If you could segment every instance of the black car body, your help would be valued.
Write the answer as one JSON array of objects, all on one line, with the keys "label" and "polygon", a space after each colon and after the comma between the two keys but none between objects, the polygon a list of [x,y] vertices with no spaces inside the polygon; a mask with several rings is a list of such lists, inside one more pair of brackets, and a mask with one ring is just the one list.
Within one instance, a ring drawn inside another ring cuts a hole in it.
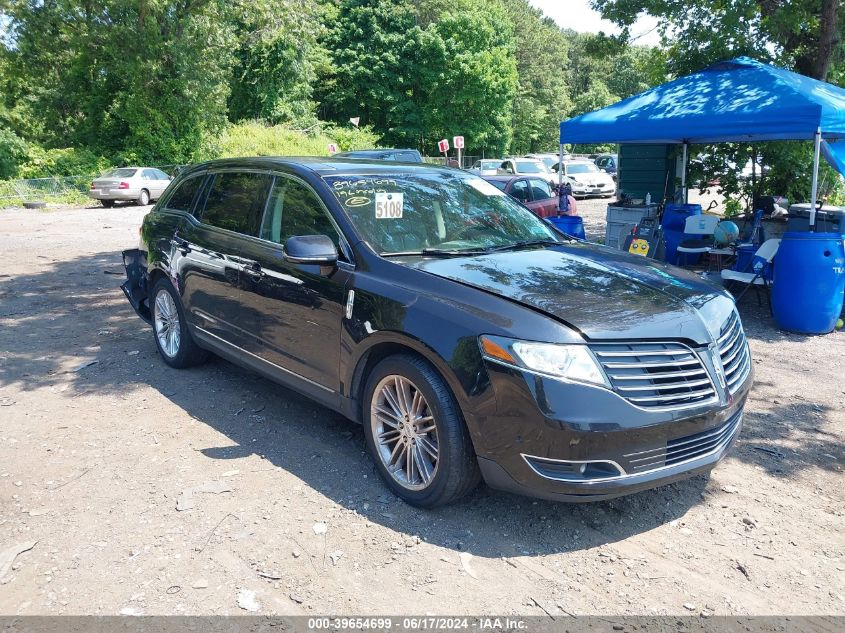
[{"label": "black car body", "polygon": [[[396,493],[417,506],[433,505],[461,496],[477,482],[478,472],[495,488],[556,500],[597,500],[641,490],[710,470],[737,438],[753,369],[749,350],[731,295],[690,273],[643,258],[559,236],[493,248],[446,251],[422,247],[398,225],[371,219],[370,187],[396,188],[405,179],[482,190],[497,214],[509,213],[538,232],[551,231],[528,211],[473,175],[435,167],[324,159],[259,158],[216,161],[184,170],[143,223],[141,248],[124,252],[128,278],[123,289],[138,314],[149,323],[156,319],[156,340],[164,360],[178,367],[168,350],[168,294],[185,321],[178,344],[209,350],[286,385],[376,431],[380,415],[376,392],[398,395],[401,389],[370,384],[382,374],[435,384],[406,397],[405,410],[414,410],[418,397],[441,402],[425,410],[440,424],[436,476],[458,468],[462,474],[432,497],[390,482],[390,463],[381,472]],[[217,184],[249,173],[254,199],[228,195],[234,219],[219,217]],[[284,218],[302,218],[301,196],[288,199],[287,190],[306,191],[320,220],[299,220],[286,227]],[[377,247],[373,230],[393,227],[383,239],[400,247]],[[426,201],[430,186],[406,191],[406,200]],[[332,234],[335,262],[326,251],[326,238],[295,236]],[[275,220],[279,187],[285,190],[281,224]],[[423,472],[408,478],[408,484],[426,482]],[[427,441],[409,433],[401,442]],[[406,224],[415,211],[405,206]]]}]

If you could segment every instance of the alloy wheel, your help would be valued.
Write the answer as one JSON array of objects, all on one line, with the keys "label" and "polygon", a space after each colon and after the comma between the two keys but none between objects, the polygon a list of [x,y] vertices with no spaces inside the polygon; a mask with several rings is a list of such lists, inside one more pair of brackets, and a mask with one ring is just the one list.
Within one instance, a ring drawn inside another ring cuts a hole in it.
[{"label": "alloy wheel", "polygon": [[158,292],[154,304],[154,323],[156,335],[161,351],[170,358],[174,358],[178,354],[181,338],[179,314],[175,302],[170,293],[163,289]]},{"label": "alloy wheel", "polygon": [[370,416],[373,436],[380,459],[390,475],[401,486],[410,490],[423,490],[431,483],[436,474],[438,466],[439,445],[436,420],[422,392],[408,379],[399,375],[388,375],[380,381],[373,392]]}]

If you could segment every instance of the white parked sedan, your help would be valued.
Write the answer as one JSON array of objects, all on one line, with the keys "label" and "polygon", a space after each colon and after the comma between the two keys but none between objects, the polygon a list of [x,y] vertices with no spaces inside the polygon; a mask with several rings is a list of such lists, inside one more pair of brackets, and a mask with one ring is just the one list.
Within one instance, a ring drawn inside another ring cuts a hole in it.
[{"label": "white parked sedan", "polygon": [[552,173],[543,161],[535,159],[525,158],[511,158],[502,161],[498,170],[498,174],[503,175],[522,175],[535,176],[545,179],[553,188],[558,186],[555,174]]},{"label": "white parked sedan", "polygon": [[[569,183],[572,188],[572,196],[577,197],[597,196],[608,197],[613,196],[616,191],[616,184],[611,175],[599,169],[595,163],[587,160],[576,160],[563,161],[564,171],[564,181]],[[555,173],[560,168],[557,164],[552,169]]]},{"label": "white parked sedan", "polygon": [[171,177],[159,169],[138,167],[125,167],[111,170],[93,181],[89,193],[90,197],[100,200],[104,207],[112,207],[116,201],[134,201],[139,205],[146,205],[160,197],[171,181]]}]

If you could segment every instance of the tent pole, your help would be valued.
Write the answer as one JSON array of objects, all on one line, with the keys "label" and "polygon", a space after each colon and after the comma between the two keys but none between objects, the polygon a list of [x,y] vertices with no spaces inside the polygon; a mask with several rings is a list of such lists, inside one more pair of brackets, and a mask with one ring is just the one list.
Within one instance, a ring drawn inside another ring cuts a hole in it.
[{"label": "tent pole", "polygon": [[687,173],[688,151],[688,143],[684,141],[683,146],[681,188],[682,186],[683,203],[686,204],[688,203],[688,196],[686,180],[687,180]]},{"label": "tent pole", "polygon": [[818,178],[820,154],[821,131],[818,127],[814,137],[814,161],[812,185],[811,196],[811,205],[809,223],[810,231],[816,232],[816,212],[818,189]]},{"label": "tent pole", "polygon": [[559,199],[559,210],[562,205],[560,203],[563,190],[563,173],[564,169],[563,162],[564,149],[564,145],[561,141],[559,148],[559,154],[558,175],[559,187],[558,191]]}]

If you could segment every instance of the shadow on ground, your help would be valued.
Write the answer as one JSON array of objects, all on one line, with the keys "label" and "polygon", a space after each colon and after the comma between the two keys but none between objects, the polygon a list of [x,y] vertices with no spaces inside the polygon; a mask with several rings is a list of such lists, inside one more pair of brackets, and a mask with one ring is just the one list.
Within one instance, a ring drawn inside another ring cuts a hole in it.
[{"label": "shadow on ground", "polygon": [[[185,371],[172,370],[159,360],[149,327],[134,315],[119,289],[121,266],[120,253],[100,253],[66,261],[44,261],[43,270],[35,274],[0,278],[0,398],[10,398],[11,388],[27,391],[61,385],[69,398],[79,394],[127,394],[144,385],[154,388],[194,418],[226,435],[234,445],[200,447],[202,454],[213,460],[234,460],[254,454],[301,479],[307,485],[341,505],[390,528],[446,547],[488,557],[547,554],[595,547],[650,530],[683,515],[706,497],[707,478],[701,476],[658,489],[607,502],[579,505],[534,501],[493,491],[482,486],[466,500],[443,509],[422,512],[397,501],[382,484],[364,449],[363,433],[358,426],[288,390],[217,358],[201,367]],[[775,411],[765,420],[749,415],[743,441],[733,456],[763,465],[776,475],[787,476],[812,463],[824,468],[828,462],[813,461],[819,452],[843,457],[837,438],[808,427],[783,424],[797,413],[794,409]],[[755,449],[752,445],[779,451],[771,446],[789,434],[800,434],[800,448],[780,455]],[[97,363],[72,371],[93,359]]]}]

